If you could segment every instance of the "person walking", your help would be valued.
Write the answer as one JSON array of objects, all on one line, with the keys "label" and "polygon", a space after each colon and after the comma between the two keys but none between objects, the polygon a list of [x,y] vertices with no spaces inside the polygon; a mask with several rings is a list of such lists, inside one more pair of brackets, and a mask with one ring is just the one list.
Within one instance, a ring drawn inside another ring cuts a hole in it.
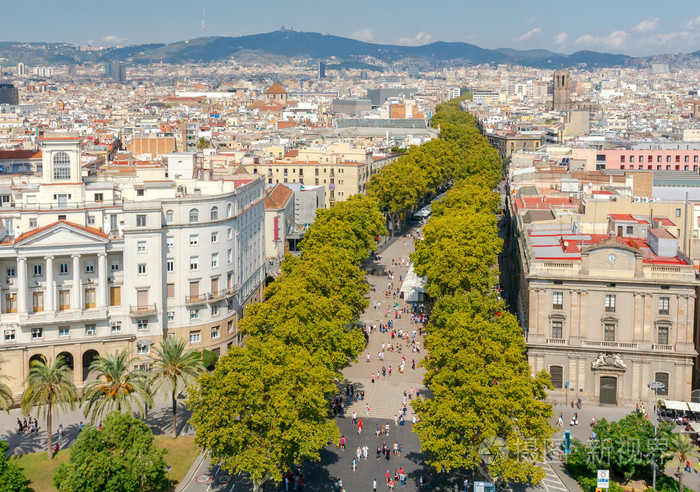
[{"label": "person walking", "polygon": [[353,458],[352,463],[352,468],[353,474],[356,470],[357,462],[355,458]]},{"label": "person walking", "polygon": [[373,492],[376,492],[377,490],[377,482],[375,477],[373,480]]}]

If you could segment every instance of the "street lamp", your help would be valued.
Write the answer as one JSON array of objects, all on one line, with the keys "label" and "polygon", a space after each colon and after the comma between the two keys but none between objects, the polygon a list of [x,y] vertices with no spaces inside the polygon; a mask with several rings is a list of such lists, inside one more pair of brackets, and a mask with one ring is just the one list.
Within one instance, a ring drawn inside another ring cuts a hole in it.
[{"label": "street lamp", "polygon": [[[653,381],[648,384],[649,388],[654,390],[654,417],[653,421],[654,427],[654,433],[655,439],[657,434],[657,392],[665,389],[665,384],[661,382],[657,381]],[[651,454],[653,477],[652,490],[657,490],[655,489],[656,479],[656,466],[654,457],[653,450]]]},{"label": "street lamp", "polygon": [[[152,344],[152,341],[149,339],[137,340],[137,347],[143,351],[144,357],[144,369],[146,388],[148,388],[148,383],[147,360],[147,356],[149,348]],[[147,402],[144,402],[144,423],[147,423]]]},{"label": "street lamp", "polygon": [[171,470],[172,467],[170,466],[166,466],[166,468],[168,476],[168,492],[170,492],[170,481],[169,474]]}]

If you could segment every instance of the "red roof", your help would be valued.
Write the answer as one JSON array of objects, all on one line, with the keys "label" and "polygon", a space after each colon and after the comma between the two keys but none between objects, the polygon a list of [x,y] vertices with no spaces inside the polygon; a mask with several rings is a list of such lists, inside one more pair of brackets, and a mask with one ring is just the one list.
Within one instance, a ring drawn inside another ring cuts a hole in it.
[{"label": "red roof", "polygon": [[42,151],[26,150],[9,150],[5,151],[0,151],[0,160],[26,159],[41,159],[42,155]]},{"label": "red roof", "polygon": [[15,239],[15,243],[25,240],[32,236],[49,229],[61,223],[65,224],[70,226],[84,231],[104,238],[108,238],[107,234],[100,230],[95,228],[83,226],[69,221],[61,220],[39,228],[33,230],[22,234],[17,238]]},{"label": "red roof", "polygon": [[278,184],[273,187],[266,190],[265,209],[279,209],[285,206],[292,194],[292,190],[282,184]]},{"label": "red roof", "polygon": [[636,221],[636,219],[630,214],[609,214],[609,217],[616,221]]},{"label": "red roof", "polygon": [[287,91],[278,83],[274,83],[273,85],[268,88],[265,92],[265,94],[287,94]]}]

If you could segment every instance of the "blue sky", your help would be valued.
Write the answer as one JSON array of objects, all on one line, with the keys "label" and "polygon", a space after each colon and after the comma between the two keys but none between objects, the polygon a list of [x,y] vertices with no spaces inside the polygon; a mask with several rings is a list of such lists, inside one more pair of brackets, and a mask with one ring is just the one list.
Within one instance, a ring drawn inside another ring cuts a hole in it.
[{"label": "blue sky", "polygon": [[237,36],[271,31],[281,27],[352,37],[365,41],[398,44],[424,44],[435,41],[464,41],[488,48],[508,47],[520,49],[542,48],[567,53],[584,49],[639,55],[700,51],[700,0],[510,0],[490,1],[478,0],[283,0],[120,0],[116,2],[73,0],[34,0],[30,3],[6,0],[2,4],[1,41],[54,41],[101,45],[115,45],[177,41],[201,36],[202,8],[206,10],[207,35]]}]

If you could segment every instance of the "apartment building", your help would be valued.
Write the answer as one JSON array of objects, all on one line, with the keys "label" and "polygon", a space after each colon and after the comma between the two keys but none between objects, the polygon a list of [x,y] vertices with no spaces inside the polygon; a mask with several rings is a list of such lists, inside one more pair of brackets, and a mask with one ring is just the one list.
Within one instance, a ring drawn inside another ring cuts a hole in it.
[{"label": "apartment building", "polygon": [[[88,367],[95,357],[126,348],[140,361],[151,349],[136,342],[148,340],[155,344],[162,336],[186,337],[191,348],[212,350],[223,355],[229,347],[240,342],[237,326],[248,302],[260,299],[264,272],[264,180],[258,176],[240,174],[229,180],[158,179],[157,169],[147,169],[144,174],[113,175],[81,169],[81,139],[68,134],[54,134],[41,139],[42,167],[41,175],[7,175],[0,177],[3,205],[0,209],[0,287],[2,299],[0,317],[2,373],[11,377],[9,384],[18,395],[32,359],[63,355],[73,371],[75,383],[80,387],[88,377]],[[160,169],[161,179],[167,170]]]}]

